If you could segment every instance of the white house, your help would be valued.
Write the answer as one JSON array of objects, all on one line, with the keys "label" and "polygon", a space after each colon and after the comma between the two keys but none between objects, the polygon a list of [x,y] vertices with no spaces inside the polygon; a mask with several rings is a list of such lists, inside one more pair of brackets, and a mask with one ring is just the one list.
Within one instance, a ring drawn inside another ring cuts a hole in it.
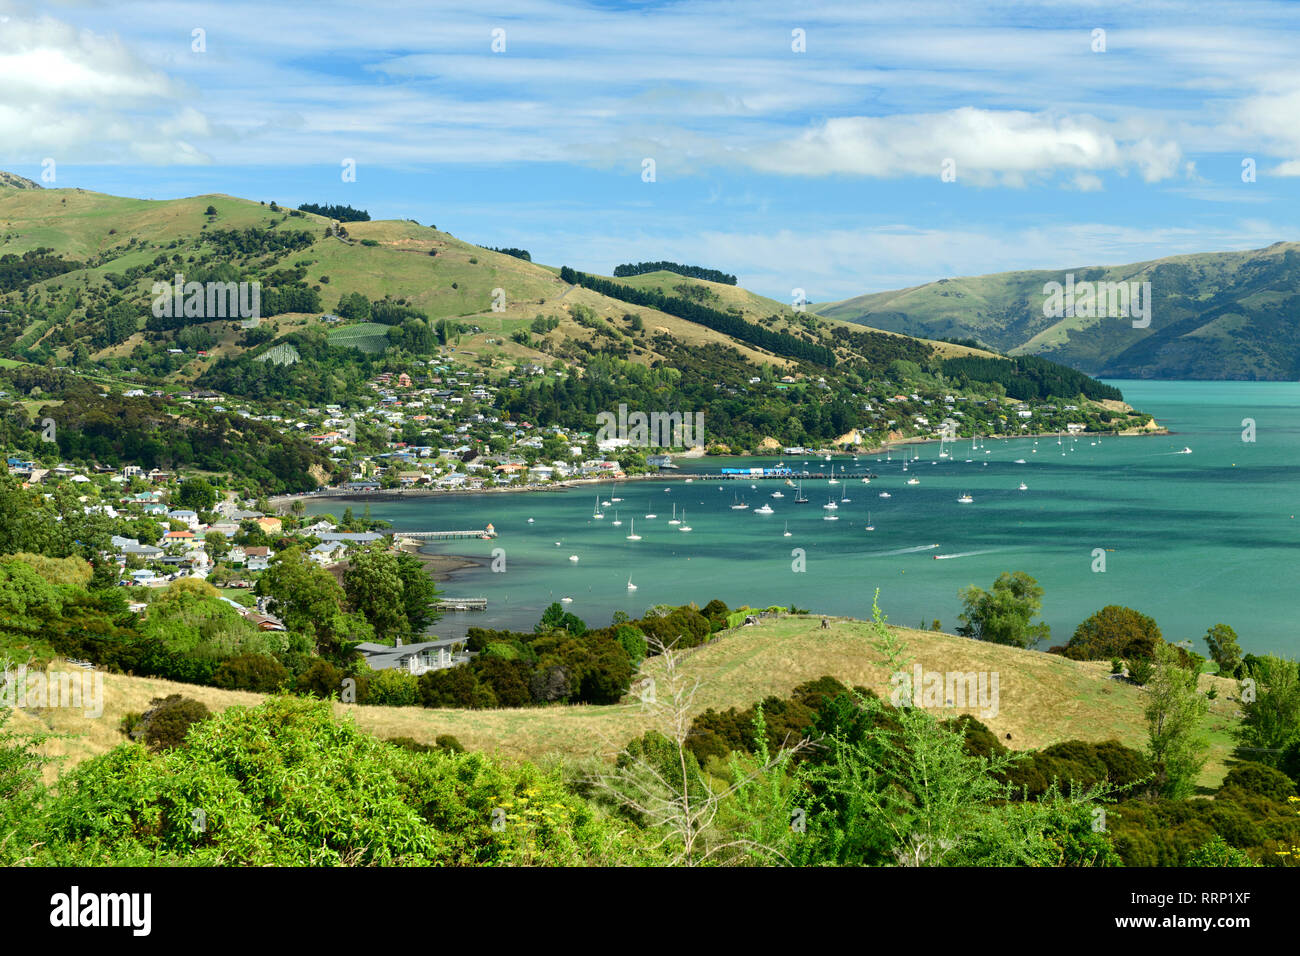
[{"label": "white house", "polygon": [[469,654],[464,650],[465,638],[445,638],[402,646],[399,638],[396,646],[391,646],[366,642],[357,645],[356,650],[362,654],[367,664],[375,670],[399,669],[417,675],[430,671],[451,667],[469,660]]},{"label": "white house", "polygon": [[188,510],[175,510],[167,512],[167,519],[179,521],[185,524],[192,530],[197,531],[201,525],[198,513]]}]

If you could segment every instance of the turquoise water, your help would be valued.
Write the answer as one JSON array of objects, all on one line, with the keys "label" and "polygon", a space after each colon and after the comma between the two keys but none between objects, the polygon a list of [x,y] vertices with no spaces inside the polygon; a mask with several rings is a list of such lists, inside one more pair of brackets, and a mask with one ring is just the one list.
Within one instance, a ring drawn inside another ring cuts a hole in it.
[{"label": "turquoise water", "polygon": [[[428,545],[427,551],[464,555],[480,565],[456,573],[443,589],[451,596],[488,596],[488,612],[448,614],[436,627],[439,634],[456,635],[471,625],[530,629],[549,602],[571,596],[567,608],[595,626],[606,624],[617,609],[635,616],[654,604],[722,599],[730,605],[790,604],[829,614],[869,616],[874,589],[891,623],[913,626],[938,618],[946,631],[956,628],[960,588],[973,583],[988,588],[1001,571],[1026,570],[1045,588],[1043,618],[1052,626],[1052,644],[1065,642],[1081,620],[1108,603],[1128,605],[1154,617],[1168,640],[1190,639],[1204,653],[1201,636],[1216,621],[1233,625],[1248,652],[1300,652],[1294,618],[1300,563],[1300,502],[1295,479],[1300,461],[1300,383],[1116,382],[1130,402],[1175,432],[1167,436],[991,441],[973,451],[969,439],[950,448],[951,459],[938,459],[938,445],[918,446],[904,474],[902,456],[837,456],[830,465],[875,470],[878,479],[829,485],[824,479],[803,484],[809,504],[794,504],[794,490],[777,481],[709,482],[721,466],[774,465],[778,459],[686,461],[674,480],[599,485],[600,499],[623,498],[594,520],[595,488],[542,493],[461,495],[371,503],[371,513],[407,530],[495,526],[499,538]],[[810,458],[784,460],[797,470],[826,470],[828,463]],[[689,534],[667,524],[674,506],[685,511]],[[1244,418],[1256,421],[1256,441],[1242,441]],[[340,503],[311,502],[309,512],[342,511]],[[505,572],[490,570],[494,548],[504,550]],[[823,521],[829,499],[837,502],[838,521]],[[1096,549],[1103,549],[1105,572],[1094,571]],[[798,571],[793,549],[803,549],[805,570]],[[751,509],[729,508],[738,493]],[[639,541],[626,540],[634,518]],[[775,514],[752,512],[766,502]]]}]

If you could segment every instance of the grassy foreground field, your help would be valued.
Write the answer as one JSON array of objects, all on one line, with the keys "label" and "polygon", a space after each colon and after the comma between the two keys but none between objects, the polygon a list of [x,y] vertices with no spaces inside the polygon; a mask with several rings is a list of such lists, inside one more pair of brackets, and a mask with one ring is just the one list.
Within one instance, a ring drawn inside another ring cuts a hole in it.
[{"label": "grassy foreground field", "polygon": [[[1135,749],[1145,749],[1144,690],[1110,678],[1108,663],[1071,661],[1058,656],[983,643],[947,634],[896,628],[912,660],[928,671],[996,671],[999,679],[998,714],[986,718],[973,707],[944,710],[943,717],[968,712],[980,718],[1012,749],[1035,749],[1068,739],[1094,741],[1116,739]],[[869,623],[833,618],[827,631],[820,628],[820,618],[798,616],[773,619],[719,633],[711,644],[684,653],[683,672],[699,682],[697,709],[743,708],[769,695],[784,696],[801,683],[828,674],[851,686],[863,685],[888,698],[890,677],[872,646]],[[578,758],[616,753],[631,739],[652,728],[652,716],[639,701],[635,686],[627,704],[493,710],[426,709],[336,705],[336,711],[354,713],[359,728],[383,738],[405,736],[430,743],[440,734],[453,734],[467,747],[509,759]],[[125,740],[118,727],[123,714],[144,711],[152,698],[179,692],[217,710],[260,702],[261,695],[110,674],[105,676],[104,715],[97,719],[85,718],[79,710],[62,709],[20,713],[11,725],[14,730],[48,730],[60,735],[44,747],[66,767],[104,752]],[[1226,772],[1231,739],[1227,731],[1238,705],[1227,700],[1236,682],[1202,674],[1201,687],[1219,686],[1204,727],[1213,749],[1199,782],[1202,787],[1216,787]],[[642,674],[653,677],[660,667],[651,659]]]}]

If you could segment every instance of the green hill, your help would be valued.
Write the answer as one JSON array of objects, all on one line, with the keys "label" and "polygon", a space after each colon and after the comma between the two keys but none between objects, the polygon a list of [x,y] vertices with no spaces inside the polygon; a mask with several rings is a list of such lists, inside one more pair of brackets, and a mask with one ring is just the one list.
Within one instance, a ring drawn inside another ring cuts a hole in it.
[{"label": "green hill", "polygon": [[[972,338],[1005,353],[1038,355],[1102,377],[1270,380],[1300,379],[1300,244],[1277,243],[1262,250],[1184,255],[1118,266],[1011,272],[980,276],[946,279],[911,288],[860,296],[820,307],[819,314],[918,336]],[[1065,281],[1068,272],[1076,282],[1150,282],[1151,310],[1149,328],[1134,328],[1130,317],[1051,317],[1044,315],[1045,283]]]},{"label": "green hill", "polygon": [[[89,345],[91,359],[123,357],[155,338],[147,324],[154,282],[171,282],[177,272],[202,279],[219,264],[234,267],[230,278],[262,282],[263,305],[275,293],[302,292],[313,309],[263,311],[279,336],[311,326],[320,314],[337,310],[343,296],[356,293],[371,301],[390,299],[434,322],[445,318],[467,327],[459,347],[477,355],[491,354],[507,360],[546,360],[555,350],[533,347],[510,338],[540,314],[561,320],[550,342],[593,342],[592,329],[572,320],[575,306],[607,321],[619,321],[630,311],[624,302],[562,282],[556,269],[474,246],[436,229],[401,220],[345,223],[343,237],[332,233],[330,220],[310,213],[218,194],[163,201],[128,199],[74,189],[17,189],[17,176],[0,184],[0,255],[19,259],[8,282],[0,273],[0,297],[10,315],[0,317],[0,344],[16,358],[68,360],[78,340]],[[821,319],[740,288],[659,272],[617,280],[630,287],[686,296],[761,321],[772,329],[835,345],[843,360],[859,357],[843,336],[863,331],[857,324]],[[661,332],[686,346],[721,344],[736,346],[748,361],[788,368],[791,362],[657,310],[640,309],[645,332],[624,331],[633,358],[648,364],[666,357],[652,343]],[[229,322],[208,322],[207,362],[244,352],[239,329]],[[367,340],[377,349],[375,330],[331,330],[331,341]],[[205,364],[192,360],[164,377],[190,382],[202,373]],[[115,306],[129,309],[129,321],[109,325],[108,315]],[[971,352],[938,342],[941,357]],[[52,274],[30,274],[38,266]]]}]

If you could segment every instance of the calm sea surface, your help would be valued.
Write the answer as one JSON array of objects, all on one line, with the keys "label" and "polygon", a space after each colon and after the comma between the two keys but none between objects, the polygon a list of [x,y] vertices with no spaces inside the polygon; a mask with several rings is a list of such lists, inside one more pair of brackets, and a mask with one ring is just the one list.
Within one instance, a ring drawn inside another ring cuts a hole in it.
[{"label": "calm sea surface", "polygon": [[[472,625],[530,629],[549,602],[570,596],[567,608],[593,625],[605,625],[617,609],[635,616],[658,603],[794,604],[817,612],[868,617],[875,588],[891,623],[915,626],[937,618],[949,632],[957,626],[960,588],[973,583],[988,588],[1001,571],[1026,570],[1045,588],[1043,615],[1052,628],[1052,643],[1063,643],[1082,619],[1107,604],[1125,604],[1153,616],[1168,640],[1192,639],[1203,654],[1205,629],[1219,621],[1233,625],[1247,651],[1300,653],[1296,616],[1300,581],[1300,383],[1114,381],[1129,402],[1175,432],[1167,437],[989,440],[982,448],[960,441],[943,460],[934,444],[882,456],[685,461],[675,479],[599,485],[605,519],[595,520],[596,488],[540,493],[461,495],[370,503],[371,514],[407,531],[496,526],[498,538],[431,544],[425,550],[463,555],[480,565],[457,572],[443,588],[450,597],[487,596],[489,611],[447,614],[434,630],[456,636]],[[721,467],[773,466],[780,460],[797,471],[873,470],[879,477],[865,485],[861,480],[804,482],[808,504],[794,504],[795,490],[776,480],[710,482]],[[343,511],[340,502],[309,502],[309,513]],[[491,571],[492,551],[504,549],[505,572]],[[1243,419],[1254,419],[1255,442],[1243,441]],[[689,528],[670,525],[674,506]],[[751,507],[733,511],[737,497]],[[765,503],[774,514],[754,514]]]}]

